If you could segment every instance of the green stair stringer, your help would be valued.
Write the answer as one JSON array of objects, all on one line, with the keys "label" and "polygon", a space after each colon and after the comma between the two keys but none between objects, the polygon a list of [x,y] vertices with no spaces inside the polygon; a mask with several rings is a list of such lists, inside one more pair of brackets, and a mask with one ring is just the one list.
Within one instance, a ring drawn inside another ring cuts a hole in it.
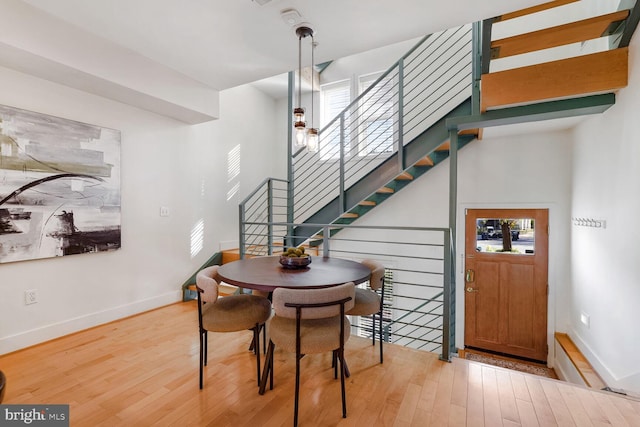
[{"label": "green stair stringer", "polygon": [[190,286],[196,284],[196,277],[198,272],[203,269],[215,265],[222,265],[222,252],[216,252],[213,256],[206,261],[198,270],[182,284],[183,301],[187,301],[197,298],[196,292],[189,289]]}]

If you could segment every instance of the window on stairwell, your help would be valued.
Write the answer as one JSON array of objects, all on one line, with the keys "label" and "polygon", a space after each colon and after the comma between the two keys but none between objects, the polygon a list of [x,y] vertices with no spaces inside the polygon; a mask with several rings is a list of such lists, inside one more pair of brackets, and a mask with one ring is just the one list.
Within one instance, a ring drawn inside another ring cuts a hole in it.
[{"label": "window on stairwell", "polygon": [[[344,139],[345,152],[349,152],[348,148],[350,144],[350,118],[349,114],[344,114],[342,119],[338,117],[351,102],[351,88],[350,79],[341,81],[321,86],[320,107],[320,123],[324,133],[321,137],[319,151],[321,160],[335,159],[340,157],[340,152],[341,134]],[[341,131],[341,124],[345,130]],[[324,128],[329,125],[327,129]]]},{"label": "window on stairwell", "polygon": [[[396,98],[393,77],[388,75],[376,83],[381,74],[377,73],[359,77],[359,93],[364,94],[359,102],[358,135],[358,151],[360,155],[366,155],[387,152],[392,152],[394,147]],[[376,84],[367,91],[375,82]]]}]

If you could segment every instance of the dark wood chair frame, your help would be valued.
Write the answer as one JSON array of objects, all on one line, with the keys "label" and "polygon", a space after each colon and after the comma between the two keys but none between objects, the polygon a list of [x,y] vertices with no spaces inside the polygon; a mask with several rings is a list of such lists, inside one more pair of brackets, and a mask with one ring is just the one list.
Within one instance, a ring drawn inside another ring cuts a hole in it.
[{"label": "dark wood chair frame", "polygon": [[[204,366],[207,366],[208,358],[208,330],[204,328],[202,320],[202,306],[207,303],[202,301],[202,295],[205,291],[196,285],[197,292],[198,308],[199,332],[200,341],[199,362],[199,388],[203,390],[203,372]],[[260,354],[260,329],[264,328],[264,324],[257,324],[249,330],[253,330],[253,339],[248,350],[252,350],[256,356],[257,372],[257,382],[260,386],[261,371]]]},{"label": "dark wood chair frame", "polygon": [[[300,374],[300,360],[305,356],[301,352],[301,342],[300,329],[302,309],[325,307],[336,305],[340,305],[340,341],[339,348],[333,351],[333,357],[340,362],[342,405],[343,418],[347,417],[346,402],[345,375],[344,345],[345,343],[344,337],[345,329],[345,304],[353,298],[349,297],[339,300],[322,303],[305,304],[285,303],[285,307],[296,308],[296,366],[295,389],[294,420],[294,427],[297,427],[299,400]],[[269,339],[269,344],[265,358],[265,366],[260,384],[259,395],[264,394],[268,375],[271,389],[273,389],[273,353],[276,345]],[[337,378],[337,373],[338,367],[335,363],[334,370],[334,378]]]}]

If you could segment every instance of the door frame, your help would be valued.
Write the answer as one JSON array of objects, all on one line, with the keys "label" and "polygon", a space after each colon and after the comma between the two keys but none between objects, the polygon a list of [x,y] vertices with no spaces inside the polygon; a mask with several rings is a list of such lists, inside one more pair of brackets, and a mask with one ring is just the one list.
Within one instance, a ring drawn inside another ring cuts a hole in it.
[{"label": "door frame", "polygon": [[455,275],[456,292],[455,323],[455,343],[456,349],[464,349],[465,317],[465,283],[464,278],[465,262],[466,209],[548,209],[549,234],[548,239],[548,277],[549,291],[547,297],[547,342],[548,348],[547,365],[552,368],[555,357],[554,335],[556,328],[556,314],[555,316],[557,282],[555,278],[557,274],[556,259],[553,255],[558,251],[552,244],[556,242],[553,230],[558,230],[559,225],[557,217],[558,211],[558,206],[554,204],[544,203],[535,204],[531,203],[516,203],[508,205],[502,204],[474,203],[459,203],[457,212],[456,229],[465,231],[456,233],[455,242],[456,246]]}]

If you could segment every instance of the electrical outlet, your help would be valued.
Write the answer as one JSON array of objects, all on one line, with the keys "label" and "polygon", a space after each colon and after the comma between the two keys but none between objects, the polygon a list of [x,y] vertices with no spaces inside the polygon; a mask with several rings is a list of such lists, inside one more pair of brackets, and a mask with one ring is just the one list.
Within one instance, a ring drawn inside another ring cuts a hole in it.
[{"label": "electrical outlet", "polygon": [[168,217],[170,213],[169,210],[169,208],[167,207],[162,206],[161,208],[160,206],[160,216],[163,217]]},{"label": "electrical outlet", "polygon": [[38,302],[37,295],[37,290],[33,289],[31,290],[26,290],[25,293],[25,305],[28,305],[33,304]]}]

